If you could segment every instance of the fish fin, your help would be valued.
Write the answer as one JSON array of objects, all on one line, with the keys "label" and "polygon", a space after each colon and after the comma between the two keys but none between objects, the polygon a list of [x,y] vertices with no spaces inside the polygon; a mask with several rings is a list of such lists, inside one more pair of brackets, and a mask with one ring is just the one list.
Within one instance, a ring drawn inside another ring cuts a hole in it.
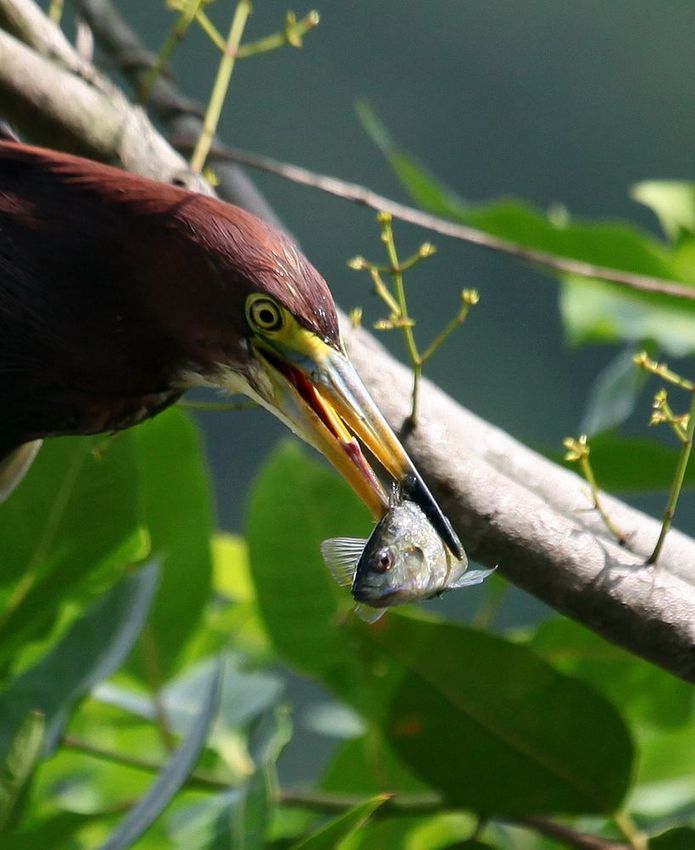
[{"label": "fish fin", "polygon": [[23,444],[14,449],[10,453],[0,460],[0,503],[6,500],[21,481],[29,469],[42,444],[42,440],[36,440]]},{"label": "fish fin", "polygon": [[447,585],[446,590],[476,585],[480,584],[498,568],[496,566],[490,569],[466,571],[465,573],[453,582]]},{"label": "fish fin", "polygon": [[342,586],[348,586],[352,584],[356,565],[367,543],[367,539],[345,538],[332,538],[322,541],[320,548],[324,561],[337,583]]},{"label": "fish fin", "polygon": [[384,614],[386,612],[386,608],[377,608],[361,603],[357,603],[354,608],[355,613],[360,619],[369,624],[372,624],[379,620]]}]

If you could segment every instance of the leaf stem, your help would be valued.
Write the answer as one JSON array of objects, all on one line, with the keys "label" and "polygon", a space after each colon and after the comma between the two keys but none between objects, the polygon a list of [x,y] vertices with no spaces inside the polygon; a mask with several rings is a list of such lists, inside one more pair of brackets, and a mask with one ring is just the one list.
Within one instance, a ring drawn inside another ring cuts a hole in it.
[{"label": "leaf stem", "polygon": [[649,845],[647,835],[641,832],[627,811],[619,811],[613,814],[613,820],[616,825],[628,843],[630,850],[648,850]]},{"label": "leaf stem", "polygon": [[[395,218],[449,237],[460,240],[511,256],[519,260],[548,268],[558,273],[608,281],[635,291],[658,293],[683,300],[695,301],[695,286],[674,280],[635,273],[626,270],[604,266],[526,246],[450,219],[428,213],[398,202],[372,191],[366,187],[331,176],[314,172],[301,166],[279,161],[269,157],[215,144],[215,158],[239,163],[269,173],[377,211],[389,211]],[[171,143],[185,151],[189,146],[187,140],[175,137]]]},{"label": "leaf stem", "polygon": [[219,122],[244,30],[252,9],[250,0],[239,0],[236,7],[231,24],[223,55],[220,61],[210,100],[204,118],[202,131],[197,141],[190,163],[191,169],[196,173],[201,173],[210,150]]},{"label": "leaf stem", "polygon": [[456,329],[461,326],[467,317],[471,308],[478,300],[478,293],[474,290],[463,290],[462,297],[464,302],[458,312],[450,322],[432,341],[421,355],[420,359],[423,364],[430,359]]},{"label": "leaf stem", "polygon": [[662,525],[659,536],[653,551],[647,560],[646,564],[656,564],[660,554],[666,537],[672,525],[678,502],[681,493],[688,464],[690,459],[695,431],[695,390],[691,394],[691,402],[684,434],[681,441],[681,448],[666,508],[664,512]]},{"label": "leaf stem", "polygon": [[[67,748],[101,760],[147,772],[157,774],[163,769],[164,765],[159,762],[107,749],[90,743],[71,735],[66,735],[61,743]],[[232,787],[230,783],[206,773],[197,771],[189,775],[185,783],[186,787],[207,791],[215,792]]]},{"label": "leaf stem", "polygon": [[639,367],[659,377],[663,380],[689,392],[695,392],[695,383],[684,378],[670,369],[666,363],[659,363],[648,356],[647,352],[643,351],[633,357],[634,363]]},{"label": "leaf stem", "polygon": [[413,324],[408,312],[403,273],[403,269],[399,262],[393,231],[391,213],[381,212],[377,217],[382,226],[382,240],[384,241],[391,266],[391,273],[393,277],[399,316],[413,372],[413,383],[411,409],[408,419],[410,423],[414,424],[417,417],[420,378],[422,374],[422,360],[419,354],[413,331]]},{"label": "leaf stem", "polygon": [[180,14],[170,31],[153,64],[142,77],[138,97],[141,104],[146,102],[156,81],[166,67],[177,45],[183,40],[201,5],[204,0],[185,0]]},{"label": "leaf stem", "polygon": [[302,48],[302,37],[319,24],[320,18],[319,14],[316,10],[312,10],[302,20],[297,20],[293,12],[287,12],[285,28],[281,31],[265,37],[248,44],[241,45],[237,53],[237,58],[245,58],[267,52],[289,45],[298,48]]},{"label": "leaf stem", "polygon": [[588,483],[594,508],[598,513],[605,526],[621,546],[627,547],[628,537],[616,524],[605,509],[600,498],[600,489],[589,459],[590,449],[586,435],[581,435],[578,439],[572,438],[567,438],[563,441],[564,447],[568,450],[564,460],[578,462],[583,476]]}]

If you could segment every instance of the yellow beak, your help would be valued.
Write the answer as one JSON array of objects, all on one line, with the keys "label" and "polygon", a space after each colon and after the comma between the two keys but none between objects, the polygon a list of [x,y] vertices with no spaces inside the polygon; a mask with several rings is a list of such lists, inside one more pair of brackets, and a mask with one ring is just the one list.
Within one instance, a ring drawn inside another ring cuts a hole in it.
[{"label": "yellow beak", "polygon": [[323,454],[352,487],[376,518],[382,517],[388,506],[388,497],[379,479],[365,458],[360,443],[364,445],[400,488],[404,495],[418,505],[454,556],[460,559],[464,555],[461,543],[401,444],[374,402],[345,354],[334,349],[312,335],[310,339],[303,340],[302,350],[254,345],[256,354],[275,390],[275,405],[268,407],[296,433]]}]

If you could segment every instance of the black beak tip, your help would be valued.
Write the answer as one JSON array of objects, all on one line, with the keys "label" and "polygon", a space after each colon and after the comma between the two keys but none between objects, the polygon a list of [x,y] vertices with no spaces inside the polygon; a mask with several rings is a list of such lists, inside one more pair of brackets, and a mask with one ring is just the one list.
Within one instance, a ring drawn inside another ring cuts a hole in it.
[{"label": "black beak tip", "polygon": [[422,479],[417,473],[409,472],[403,478],[400,483],[402,493],[418,505],[442,540],[457,559],[461,560],[465,554],[461,543],[451,525]]}]

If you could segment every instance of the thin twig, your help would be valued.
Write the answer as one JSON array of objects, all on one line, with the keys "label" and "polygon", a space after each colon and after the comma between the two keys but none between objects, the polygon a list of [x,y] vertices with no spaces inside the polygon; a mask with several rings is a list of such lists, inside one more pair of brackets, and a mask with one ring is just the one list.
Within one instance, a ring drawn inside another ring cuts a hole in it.
[{"label": "thin twig", "polygon": [[[340,814],[363,802],[364,796],[321,791],[279,788],[276,793],[277,804],[290,808],[299,808],[327,814]],[[628,846],[584,833],[545,818],[523,818],[516,821],[509,821],[532,829],[546,836],[556,838],[576,850],[629,850]],[[95,745],[74,736],[66,735],[62,742],[64,747],[97,759],[158,775],[164,766],[156,761],[119,752]],[[396,793],[385,802],[382,813],[388,811],[404,814],[422,814],[442,811],[443,801],[437,793]],[[196,769],[185,781],[184,787],[214,793],[234,787],[234,784]]]},{"label": "thin twig", "polygon": [[653,551],[647,559],[646,564],[656,564],[660,554],[666,537],[672,525],[682,488],[692,449],[695,432],[695,392],[693,392],[687,422],[675,473],[669,494],[667,505],[663,515],[663,520],[661,530]]},{"label": "thin twig", "polygon": [[224,53],[220,62],[209,103],[205,115],[202,131],[195,146],[190,162],[191,168],[195,173],[201,173],[213,142],[227,94],[239,47],[248,18],[251,13],[251,0],[239,0],[232,19]]},{"label": "thin twig", "polygon": [[576,831],[564,825],[542,817],[528,817],[519,819],[519,824],[530,828],[548,837],[557,839],[575,850],[631,850],[627,844]]},{"label": "thin twig", "polygon": [[628,537],[613,520],[603,505],[600,495],[600,489],[589,458],[590,454],[590,448],[586,435],[581,435],[579,439],[567,438],[562,442],[568,450],[564,460],[578,462],[582,473],[589,486],[593,505],[605,526],[621,546],[627,547]]},{"label": "thin twig", "polygon": [[147,70],[142,78],[139,95],[139,100],[142,104],[147,100],[156,81],[166,68],[177,45],[182,42],[200,7],[202,0],[186,0],[176,21],[170,31],[152,66]]},{"label": "thin twig", "polygon": [[[90,743],[71,735],[66,735],[62,741],[63,746],[94,758],[149,773],[159,774],[165,765],[156,761],[115,751]],[[186,787],[203,791],[218,792],[232,787],[230,783],[208,774],[197,771],[188,776],[184,783]]]},{"label": "thin twig", "polygon": [[[215,144],[210,151],[217,159],[231,161],[279,176],[292,182],[307,186],[378,211],[390,212],[393,217],[435,232],[511,256],[524,261],[540,265],[556,272],[603,280],[637,291],[648,292],[689,300],[695,300],[695,287],[672,280],[644,275],[590,263],[523,246],[472,227],[427,213],[397,202],[360,185],[326,175],[316,173],[302,167],[278,161],[268,157]],[[182,150],[190,149],[190,143],[182,139],[171,138],[172,145]]]},{"label": "thin twig", "polygon": [[649,844],[647,835],[640,830],[630,815],[627,811],[619,811],[613,814],[613,820],[627,841],[630,850],[648,850]]}]

